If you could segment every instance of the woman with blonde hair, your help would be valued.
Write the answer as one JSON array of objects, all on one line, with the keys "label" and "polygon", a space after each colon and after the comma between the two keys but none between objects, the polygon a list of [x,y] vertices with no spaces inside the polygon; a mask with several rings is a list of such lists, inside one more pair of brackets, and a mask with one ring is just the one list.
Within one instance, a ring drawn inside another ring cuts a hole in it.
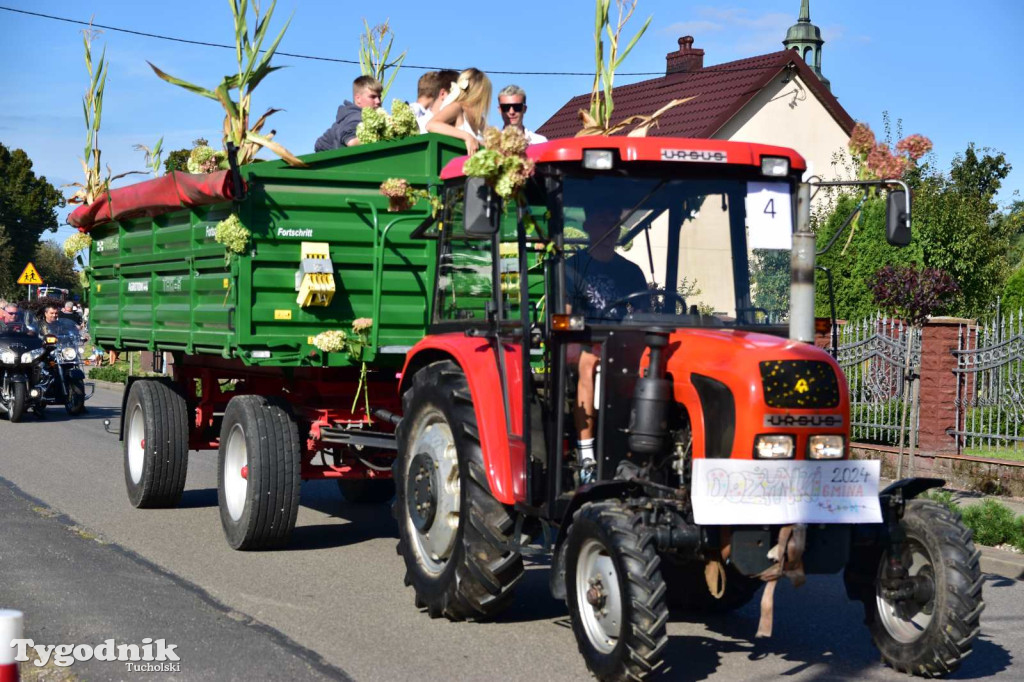
[{"label": "woman with blonde hair", "polygon": [[440,110],[427,124],[427,131],[456,137],[465,141],[468,154],[473,154],[479,147],[486,124],[492,93],[491,82],[485,73],[475,68],[470,68],[461,72],[457,80],[452,86],[448,97]]}]

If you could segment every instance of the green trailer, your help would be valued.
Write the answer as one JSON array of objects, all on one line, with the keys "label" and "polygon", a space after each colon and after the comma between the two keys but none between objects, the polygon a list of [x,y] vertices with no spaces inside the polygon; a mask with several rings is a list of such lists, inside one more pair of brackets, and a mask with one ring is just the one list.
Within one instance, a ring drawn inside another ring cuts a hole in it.
[{"label": "green trailer", "polygon": [[[250,164],[239,170],[247,188],[241,201],[224,201],[91,225],[91,245],[88,300],[93,339],[104,349],[163,351],[235,359],[245,366],[293,368],[350,366],[355,360],[346,353],[321,353],[310,343],[313,336],[331,329],[348,330],[355,318],[373,319],[369,343],[360,360],[385,365],[399,363],[405,350],[423,336],[429,316],[430,292],[435,261],[434,240],[412,240],[409,235],[425,217],[426,201],[413,211],[390,215],[378,186],[389,177],[405,177],[414,187],[425,189],[435,184],[442,165],[464,151],[450,138],[430,134],[399,141],[333,151],[304,157],[309,168],[291,168],[281,161]],[[328,306],[298,304],[297,273],[302,273],[302,243],[328,244],[336,291]],[[234,212],[252,235],[248,250],[225,261],[225,247],[215,240],[216,225]]]},{"label": "green trailer", "polygon": [[[285,544],[295,522],[300,481],[313,478],[335,478],[351,502],[385,501],[393,494],[390,466],[394,453],[392,410],[397,413],[397,378],[406,350],[423,337],[430,319],[437,241],[412,238],[415,230],[431,218],[430,203],[423,199],[409,210],[391,214],[379,187],[389,177],[405,178],[412,187],[436,194],[442,166],[465,151],[460,142],[437,134],[304,156],[305,168],[290,167],[281,161],[256,163],[204,176],[177,173],[115,190],[72,213],[68,222],[91,235],[88,296],[91,337],[105,351],[151,350],[158,361],[169,356],[168,376],[130,379],[123,401],[121,433],[128,495],[134,507],[175,507],[182,496],[189,450],[217,448],[220,454],[219,492],[222,522],[230,544],[240,550]],[[229,253],[217,239],[217,226],[233,214],[249,234],[241,253]],[[346,334],[347,347],[331,347],[314,337],[332,331]],[[373,321],[364,334],[353,332],[353,321]]]}]

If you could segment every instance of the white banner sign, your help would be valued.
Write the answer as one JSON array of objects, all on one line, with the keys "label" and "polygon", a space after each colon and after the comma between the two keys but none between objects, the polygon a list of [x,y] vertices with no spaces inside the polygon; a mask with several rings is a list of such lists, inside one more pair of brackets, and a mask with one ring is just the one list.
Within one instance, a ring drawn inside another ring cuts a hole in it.
[{"label": "white banner sign", "polygon": [[880,461],[785,461],[706,459],[693,459],[692,498],[695,521],[701,525],[771,525],[799,523],[880,523],[882,519],[878,493]]},{"label": "white banner sign", "polygon": [[790,188],[786,183],[770,182],[748,182],[748,193],[746,199],[746,218],[748,230],[748,248],[753,249],[765,249],[788,250],[792,248],[793,217],[791,206]]}]

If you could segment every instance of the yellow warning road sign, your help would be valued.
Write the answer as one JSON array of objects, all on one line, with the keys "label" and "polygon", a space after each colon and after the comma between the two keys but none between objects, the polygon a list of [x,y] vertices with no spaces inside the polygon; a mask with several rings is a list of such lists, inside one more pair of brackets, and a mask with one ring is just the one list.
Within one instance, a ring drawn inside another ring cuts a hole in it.
[{"label": "yellow warning road sign", "polygon": [[21,274],[17,281],[17,284],[22,285],[41,285],[44,283],[35,267],[33,263],[29,262]]}]

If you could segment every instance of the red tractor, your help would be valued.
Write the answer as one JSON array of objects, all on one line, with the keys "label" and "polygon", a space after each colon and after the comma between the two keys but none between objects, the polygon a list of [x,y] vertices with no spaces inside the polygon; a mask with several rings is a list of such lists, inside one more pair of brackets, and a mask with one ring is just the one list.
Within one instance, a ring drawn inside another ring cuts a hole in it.
[{"label": "red tractor", "polygon": [[[896,669],[924,676],[947,674],[970,652],[983,606],[978,558],[968,530],[943,506],[916,497],[942,480],[903,479],[878,492],[879,463],[850,460],[850,410],[846,379],[832,356],[814,345],[814,237],[809,228],[810,187],[801,181],[806,162],[791,149],[714,140],[585,137],[529,147],[537,168],[518,203],[503,207],[482,181],[464,176],[462,158],[449,163],[443,174],[444,212],[419,235],[439,240],[432,331],[408,353],[401,381],[403,407],[394,472],[400,545],[417,606],[452,620],[491,618],[508,604],[537,538],[552,538],[552,593],[566,601],[579,647],[589,669],[601,680],[640,679],[658,667],[667,639],[665,626],[670,608],[704,611],[736,609],[779,578],[843,571],[848,597],[863,601],[868,625],[884,660]],[[890,190],[889,242],[904,245],[910,240],[908,194]],[[761,628],[770,633],[770,609]],[[885,191],[902,183],[880,182]]]}]

